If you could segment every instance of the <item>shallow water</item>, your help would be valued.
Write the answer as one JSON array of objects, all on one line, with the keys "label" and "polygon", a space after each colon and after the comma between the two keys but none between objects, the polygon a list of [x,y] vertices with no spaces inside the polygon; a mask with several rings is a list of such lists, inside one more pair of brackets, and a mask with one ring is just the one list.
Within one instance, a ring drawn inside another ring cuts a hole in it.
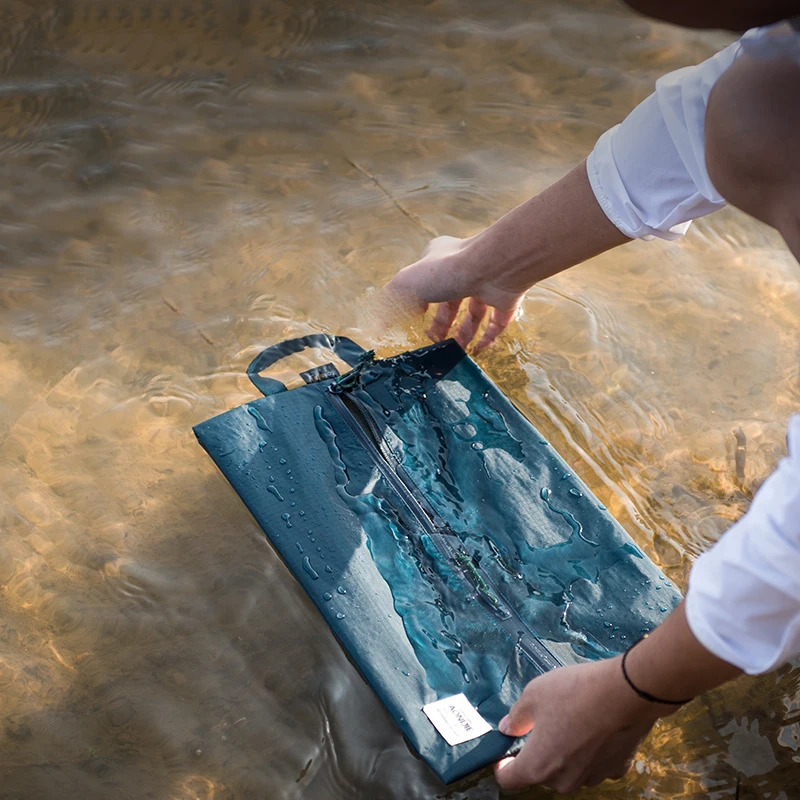
[{"label": "shallow water", "polygon": [[[728,41],[724,35],[683,32],[635,18],[612,2],[407,3],[161,2],[5,2],[0,8],[0,551],[0,798],[320,798],[496,798],[499,792],[488,773],[445,789],[412,754],[234,494],[193,439],[191,425],[255,396],[242,370],[262,345],[317,330],[345,333],[387,354],[424,343],[421,324],[388,333],[374,309],[357,310],[366,293],[415,257],[433,233],[470,234],[566,171],[670,69],[700,60]],[[691,561],[745,510],[752,493],[785,451],[785,421],[800,405],[798,334],[800,270],[774,233],[734,211],[700,222],[681,244],[634,243],[532,290],[520,321],[481,362],[671,578],[684,587]],[[788,669],[708,695],[653,732],[627,780],[575,796],[614,798],[736,797],[793,798],[800,795],[800,672]],[[735,434],[741,428],[747,440],[747,463],[735,465]],[[286,363],[283,378],[318,362],[311,354]]]}]

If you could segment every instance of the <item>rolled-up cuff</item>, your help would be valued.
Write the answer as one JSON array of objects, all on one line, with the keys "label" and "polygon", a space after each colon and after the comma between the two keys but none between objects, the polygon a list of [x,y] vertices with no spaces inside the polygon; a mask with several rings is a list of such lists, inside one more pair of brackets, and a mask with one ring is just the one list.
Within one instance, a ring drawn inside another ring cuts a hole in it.
[{"label": "rolled-up cuff", "polygon": [[679,238],[689,229],[691,221],[680,223],[667,230],[658,229],[646,223],[641,212],[636,206],[629,194],[615,162],[612,149],[612,139],[621,125],[617,125],[604,133],[598,140],[587,160],[587,170],[589,181],[595,197],[608,218],[622,233],[630,238],[650,240],[657,238],[672,240]]},{"label": "rolled-up cuff", "polygon": [[587,161],[587,173],[596,199],[612,223],[623,233],[632,238],[673,240],[685,234],[692,220],[721,208],[725,203],[710,181],[705,162],[704,130],[706,105],[713,85],[735,60],[741,48],[735,43],[697,66],[680,69],[657,80],[655,92],[638,105],[623,122],[600,136]]}]

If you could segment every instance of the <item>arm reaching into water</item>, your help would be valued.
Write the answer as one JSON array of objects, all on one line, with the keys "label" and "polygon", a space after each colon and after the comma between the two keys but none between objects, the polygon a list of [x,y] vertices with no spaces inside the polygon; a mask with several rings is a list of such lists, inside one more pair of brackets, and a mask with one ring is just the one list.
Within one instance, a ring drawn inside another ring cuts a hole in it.
[{"label": "arm reaching into water", "polygon": [[538,282],[634,238],[677,238],[688,229],[690,220],[725,206],[725,201],[714,189],[706,171],[703,149],[703,126],[706,102],[714,82],[731,64],[740,52],[738,42],[700,65],[672,73],[657,82],[656,91],[621,123],[602,135],[587,160],[539,194],[514,209],[484,231],[467,239],[441,237],[430,242],[420,260],[400,271],[386,288],[424,306],[440,303],[428,334],[437,341],[447,336],[464,300],[469,297],[469,309],[455,337],[464,348],[473,340],[490,306],[492,310],[487,328],[477,344],[476,351],[490,345],[514,318],[526,291]]},{"label": "arm reaching into water", "polygon": [[468,313],[456,337],[464,348],[474,338],[488,308],[492,308],[489,323],[476,349],[480,349],[491,343],[512,321],[527,290],[538,281],[630,240],[608,218],[595,198],[584,162],[550,187],[511,211],[483,232],[469,238],[439,237],[429,244],[420,260],[401,271],[389,285],[389,289],[423,304],[440,303],[429,332],[430,337],[438,341],[448,335],[464,298],[470,298]]}]

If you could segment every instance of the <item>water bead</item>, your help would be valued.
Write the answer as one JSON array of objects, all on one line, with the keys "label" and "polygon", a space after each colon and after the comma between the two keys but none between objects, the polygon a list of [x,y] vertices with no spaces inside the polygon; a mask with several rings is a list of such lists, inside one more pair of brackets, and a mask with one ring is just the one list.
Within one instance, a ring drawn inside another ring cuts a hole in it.
[{"label": "water bead", "polygon": [[303,559],[303,567],[306,572],[313,580],[317,580],[319,577],[319,575],[313,567],[308,556]]}]

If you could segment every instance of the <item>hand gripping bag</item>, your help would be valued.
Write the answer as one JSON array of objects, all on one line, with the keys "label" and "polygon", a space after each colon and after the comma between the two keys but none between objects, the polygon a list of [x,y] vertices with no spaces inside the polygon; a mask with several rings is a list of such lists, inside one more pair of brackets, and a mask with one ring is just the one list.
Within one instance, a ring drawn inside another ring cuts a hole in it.
[{"label": "hand gripping bag", "polygon": [[[618,655],[659,623],[680,602],[679,594],[557,453],[456,342],[449,340],[379,361],[347,338],[316,334],[266,348],[248,367],[250,378],[265,396],[194,427],[199,441],[240,496],[411,745],[444,782],[451,782],[503,756],[515,743],[495,728],[530,679],[553,668]],[[258,374],[278,360],[308,347],[329,348],[354,369],[341,376],[332,363],[302,373],[307,384],[289,391],[282,383]]]}]

